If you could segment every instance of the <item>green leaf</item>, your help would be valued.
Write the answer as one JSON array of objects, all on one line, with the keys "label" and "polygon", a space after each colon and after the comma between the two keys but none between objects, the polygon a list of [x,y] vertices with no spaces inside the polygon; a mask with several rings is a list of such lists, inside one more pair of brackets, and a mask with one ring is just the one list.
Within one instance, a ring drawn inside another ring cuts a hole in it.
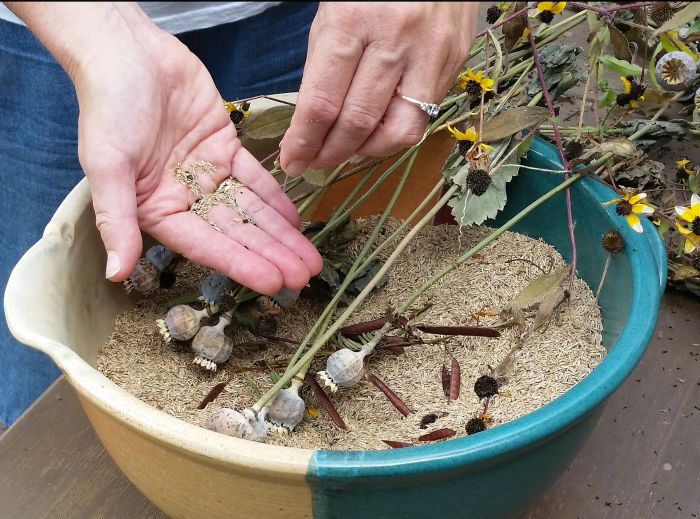
[{"label": "green leaf", "polygon": [[615,92],[611,90],[607,90],[604,96],[602,96],[598,103],[599,108],[607,107],[612,105],[616,101],[616,96]]},{"label": "green leaf", "polygon": [[283,135],[291,123],[291,119],[294,112],[294,106],[283,105],[281,106],[275,106],[261,112],[253,113],[248,119],[243,127],[243,131],[246,138],[253,140],[270,139]]},{"label": "green leaf", "polygon": [[638,76],[642,73],[642,68],[636,64],[632,64],[627,61],[618,59],[609,55],[601,55],[599,58],[599,62],[611,70],[624,76]]},{"label": "green leaf", "polygon": [[686,37],[693,34],[700,32],[700,19],[698,19],[688,28],[683,37]]},{"label": "green leaf", "polygon": [[689,2],[687,6],[678,12],[669,20],[663,24],[653,33],[655,35],[672,30],[682,25],[692,22],[696,17],[700,16],[700,2]]},{"label": "green leaf", "polygon": [[326,179],[325,171],[322,169],[313,169],[309,168],[304,171],[303,176],[306,182],[314,186],[319,187],[324,187]]},{"label": "green leaf", "polygon": [[657,227],[657,229],[659,234],[662,238],[665,234],[667,234],[670,229],[670,226],[667,221],[663,220],[662,219]]},{"label": "green leaf", "polygon": [[483,142],[491,142],[499,140],[512,135],[520,131],[541,123],[549,118],[549,113],[547,109],[543,107],[533,106],[519,106],[506,111],[485,122],[482,131],[482,138]]},{"label": "green leaf", "polygon": [[[381,262],[374,260],[367,269],[352,281],[348,287],[348,292],[357,295],[365,288],[378,272],[382,266]],[[375,290],[384,286],[388,281],[388,277],[386,274],[380,279],[379,283],[375,286]]]},{"label": "green leaf", "polygon": [[262,395],[262,393],[255,381],[246,374],[244,374],[245,380],[246,382],[256,395],[256,398],[260,398]]}]

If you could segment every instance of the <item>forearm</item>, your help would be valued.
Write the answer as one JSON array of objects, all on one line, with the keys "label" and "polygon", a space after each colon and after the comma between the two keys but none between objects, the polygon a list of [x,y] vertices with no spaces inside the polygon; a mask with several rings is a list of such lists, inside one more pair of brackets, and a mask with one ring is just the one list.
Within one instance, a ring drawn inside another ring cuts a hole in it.
[{"label": "forearm", "polygon": [[157,30],[136,3],[104,2],[4,2],[7,7],[26,24],[29,29],[42,43],[73,80],[85,64],[116,51],[135,44],[137,35],[144,36]]}]

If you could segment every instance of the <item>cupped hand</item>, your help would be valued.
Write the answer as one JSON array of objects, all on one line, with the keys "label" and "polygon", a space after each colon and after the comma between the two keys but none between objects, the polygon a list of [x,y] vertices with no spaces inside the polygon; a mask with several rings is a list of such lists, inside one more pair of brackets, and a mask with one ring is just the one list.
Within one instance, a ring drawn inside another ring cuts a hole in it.
[{"label": "cupped hand", "polygon": [[369,156],[386,156],[418,142],[422,137],[428,122],[428,115],[396,94],[400,94],[429,103],[438,103],[453,84],[473,41],[478,3],[461,2],[369,3],[321,3],[310,32],[308,55],[296,108],[291,124],[281,144],[280,164],[288,175],[300,175],[307,167],[322,168],[338,164],[354,154]]},{"label": "cupped hand", "polygon": [[[142,30],[135,24],[139,37],[116,48],[94,53],[83,61],[73,75],[80,108],[79,133],[79,159],[90,183],[97,225],[108,254],[106,277],[114,281],[126,280],[142,252],[141,229],[168,247],[197,263],[213,268],[245,286],[264,294],[273,294],[283,287],[301,289],[322,267],[321,259],[315,248],[298,230],[298,216],[294,206],[271,175],[241,146],[215,85],[202,63],[177,40],[144,21]],[[184,166],[205,160],[217,168],[210,173],[200,172],[198,181],[204,194],[213,192],[222,181],[232,176],[245,185],[236,190],[236,203],[253,221],[245,224],[233,208],[218,205],[208,215],[219,231],[189,209],[199,196],[174,177],[179,163]]]}]

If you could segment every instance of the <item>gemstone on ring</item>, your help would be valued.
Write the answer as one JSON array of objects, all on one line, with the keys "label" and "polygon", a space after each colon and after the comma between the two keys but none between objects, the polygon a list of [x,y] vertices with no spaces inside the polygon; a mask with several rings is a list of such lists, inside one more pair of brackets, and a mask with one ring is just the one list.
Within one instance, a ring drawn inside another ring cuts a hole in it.
[{"label": "gemstone on ring", "polygon": [[423,111],[425,112],[432,118],[436,117],[439,113],[440,109],[439,105],[436,104],[418,100],[401,94],[398,94],[401,98],[419,107]]}]

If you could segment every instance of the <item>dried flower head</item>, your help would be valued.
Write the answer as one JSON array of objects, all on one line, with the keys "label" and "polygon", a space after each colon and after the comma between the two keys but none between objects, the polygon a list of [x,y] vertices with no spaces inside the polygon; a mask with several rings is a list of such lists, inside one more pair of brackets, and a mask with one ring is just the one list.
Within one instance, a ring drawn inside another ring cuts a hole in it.
[{"label": "dried flower head", "polygon": [[618,231],[614,230],[610,230],[603,236],[602,241],[602,245],[604,249],[610,253],[614,254],[618,253],[624,249],[624,243],[622,237]]},{"label": "dried flower head", "polygon": [[422,417],[421,421],[420,422],[420,428],[422,429],[426,429],[428,425],[429,425],[437,421],[438,417],[436,413],[431,413]]},{"label": "dried flower head", "polygon": [[497,394],[499,389],[499,385],[497,380],[493,377],[489,375],[483,375],[477,379],[474,385],[474,391],[479,399],[488,398],[493,396]]},{"label": "dried flower head", "polygon": [[466,182],[469,189],[477,196],[482,196],[487,190],[491,184],[492,180],[488,172],[482,169],[470,169],[467,175]]},{"label": "dried flower head", "polygon": [[674,15],[674,11],[669,2],[655,2],[648,12],[649,16],[654,22],[658,26],[660,26],[671,19]]},{"label": "dried flower head", "polygon": [[584,148],[583,142],[576,140],[570,140],[567,144],[564,150],[564,154],[567,161],[570,161],[580,157],[583,152]]},{"label": "dried flower head", "polygon": [[494,24],[500,17],[502,13],[501,9],[496,5],[492,5],[487,9],[486,18],[486,22],[489,24]]},{"label": "dried flower head", "polygon": [[477,434],[475,433],[481,432],[487,429],[486,422],[482,419],[477,417],[475,418],[471,418],[467,423],[465,428],[468,435]]}]

